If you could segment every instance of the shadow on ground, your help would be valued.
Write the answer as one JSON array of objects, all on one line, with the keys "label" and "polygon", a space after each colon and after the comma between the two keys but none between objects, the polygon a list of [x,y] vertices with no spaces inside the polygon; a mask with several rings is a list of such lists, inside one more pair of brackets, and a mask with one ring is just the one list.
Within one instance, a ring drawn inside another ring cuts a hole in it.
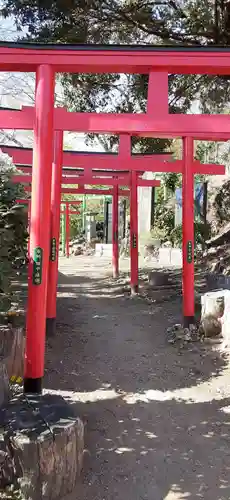
[{"label": "shadow on ground", "polygon": [[[79,414],[87,421],[86,458],[83,484],[79,484],[77,495],[82,500],[172,500],[189,499],[230,500],[230,473],[229,431],[230,395],[227,390],[229,377],[228,358],[218,352],[206,351],[196,344],[184,349],[167,345],[165,331],[169,325],[179,320],[181,303],[178,297],[166,303],[148,304],[142,299],[137,298],[131,299],[119,291],[118,283],[112,284],[110,279],[81,274],[77,277],[60,275],[60,283],[58,305],[58,329],[56,338],[49,340],[46,368],[46,387],[59,391],[75,405]],[[76,493],[69,500],[76,499]]]}]

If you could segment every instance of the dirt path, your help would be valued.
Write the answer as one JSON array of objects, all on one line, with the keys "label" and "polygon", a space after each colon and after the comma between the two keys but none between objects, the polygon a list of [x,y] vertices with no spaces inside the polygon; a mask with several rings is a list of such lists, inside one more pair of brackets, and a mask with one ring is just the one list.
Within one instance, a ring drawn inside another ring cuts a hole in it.
[{"label": "dirt path", "polygon": [[47,357],[46,386],[52,389],[58,389],[76,405],[80,414],[87,422],[85,469],[82,483],[68,500],[176,500],[188,499],[230,500],[230,439],[229,430],[230,396],[230,371],[227,361],[217,353],[204,354],[201,348],[194,346],[190,349],[181,349],[167,344],[165,333],[167,327],[180,319],[180,298],[150,305],[140,298],[131,299],[124,295],[120,285],[112,284],[106,276],[110,270],[108,263],[99,259],[77,257],[69,260],[61,259],[60,292],[58,306],[58,335],[50,344]]}]

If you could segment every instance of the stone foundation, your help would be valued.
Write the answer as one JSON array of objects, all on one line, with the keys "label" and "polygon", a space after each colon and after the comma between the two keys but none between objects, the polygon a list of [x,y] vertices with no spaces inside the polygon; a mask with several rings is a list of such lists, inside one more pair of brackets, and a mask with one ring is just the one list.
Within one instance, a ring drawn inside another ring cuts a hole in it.
[{"label": "stone foundation", "polygon": [[36,397],[26,397],[22,394],[18,394],[1,410],[0,455],[7,454],[7,460],[1,464],[2,474],[0,488],[12,483],[12,476],[15,487],[19,488],[25,500],[54,500],[64,496],[73,491],[82,468],[84,441],[84,426],[81,420],[76,417],[72,408],[61,396],[48,394]]}]

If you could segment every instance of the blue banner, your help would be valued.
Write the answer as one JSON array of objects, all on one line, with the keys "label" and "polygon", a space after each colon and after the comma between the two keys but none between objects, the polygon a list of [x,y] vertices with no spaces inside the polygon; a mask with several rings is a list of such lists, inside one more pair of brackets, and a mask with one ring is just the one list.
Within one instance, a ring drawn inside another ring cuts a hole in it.
[{"label": "blue banner", "polygon": [[[196,183],[194,187],[194,192],[195,216],[199,216],[203,215],[204,191],[204,184],[202,183]],[[175,192],[176,201],[175,214],[175,225],[177,225],[181,224],[182,220],[182,188],[177,188]]]}]

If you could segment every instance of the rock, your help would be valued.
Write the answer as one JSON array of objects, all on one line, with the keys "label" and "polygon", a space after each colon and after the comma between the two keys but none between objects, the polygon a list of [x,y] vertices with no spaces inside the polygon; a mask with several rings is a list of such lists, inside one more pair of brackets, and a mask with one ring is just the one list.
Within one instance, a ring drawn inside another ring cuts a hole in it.
[{"label": "rock", "polygon": [[202,309],[200,330],[202,334],[206,338],[213,338],[221,336],[224,340],[225,346],[230,346],[230,290],[221,290],[217,291],[211,292],[204,294],[201,298]]},{"label": "rock", "polygon": [[157,247],[153,244],[148,244],[144,246],[144,258],[150,260],[152,258],[156,258],[154,259],[158,260],[159,254],[159,248]]},{"label": "rock", "polygon": [[8,486],[12,485],[15,479],[15,473],[13,460],[10,451],[9,446],[7,443],[7,439],[4,439],[3,435],[0,435],[0,489],[2,490],[6,488]]},{"label": "rock", "polygon": [[223,316],[226,305],[226,302],[230,302],[230,291],[228,290],[217,290],[219,291],[208,292],[201,296],[201,303],[202,309],[201,314],[201,318],[211,315],[216,317],[217,318]]},{"label": "rock", "polygon": [[77,247],[76,249],[74,246],[72,252],[74,256],[84,255],[83,254],[83,249],[81,247]]},{"label": "rock", "polygon": [[189,328],[184,328],[182,324],[177,324],[167,329],[167,339],[169,343],[173,344],[177,342],[181,343],[196,342],[200,341],[200,337],[199,330],[198,326],[194,324],[189,325]]},{"label": "rock", "polygon": [[163,243],[162,246],[163,247],[168,248],[172,248],[172,243],[169,241],[167,241]]},{"label": "rock", "polygon": [[202,333],[205,338],[211,338],[220,336],[222,331],[222,326],[220,320],[215,316],[210,314],[201,318],[200,331],[201,335]]},{"label": "rock", "polygon": [[[5,444],[7,456],[13,467],[13,474],[12,483],[19,485],[22,496],[27,500],[55,500],[65,496],[73,491],[82,468],[84,441],[84,423],[75,415],[71,406],[61,396],[53,394],[46,394],[42,396],[26,398],[23,394],[17,394],[1,412],[1,424],[2,432],[1,437]],[[5,461],[0,468],[5,472]],[[6,471],[9,478],[9,472]]]},{"label": "rock", "polygon": [[10,354],[12,347],[14,339],[14,333],[12,328],[8,325],[0,325],[0,360],[4,360]]},{"label": "rock", "polygon": [[164,286],[169,284],[169,274],[161,271],[153,271],[149,273],[148,280],[150,285],[153,286]]}]

